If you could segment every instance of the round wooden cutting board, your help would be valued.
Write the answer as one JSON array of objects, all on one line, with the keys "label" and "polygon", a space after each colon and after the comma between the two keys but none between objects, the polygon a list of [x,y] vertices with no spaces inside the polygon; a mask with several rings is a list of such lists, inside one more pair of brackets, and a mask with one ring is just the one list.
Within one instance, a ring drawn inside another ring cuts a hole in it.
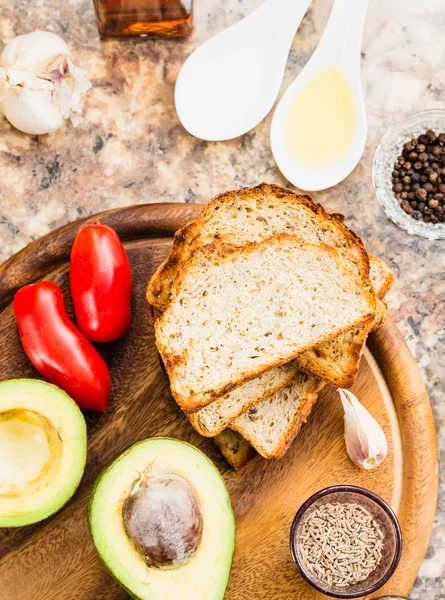
[{"label": "round wooden cutting board", "polygon": [[[100,563],[90,538],[87,525],[87,501],[93,482],[105,464],[119,451],[137,441],[152,436],[169,436],[188,441],[203,450],[215,463],[223,475],[231,496],[237,523],[237,544],[232,573],[226,595],[226,600],[311,600],[324,597],[311,589],[299,576],[291,560],[288,537],[295,512],[312,493],[332,484],[354,484],[369,488],[390,503],[400,519],[404,540],[402,560],[394,578],[374,598],[387,594],[408,595],[424,556],[432,528],[438,490],[437,445],[430,403],[417,366],[396,326],[389,322],[371,336],[353,391],[383,426],[389,442],[388,458],[376,471],[365,472],[355,467],[347,457],[343,437],[343,413],[338,395],[333,388],[324,389],[311,415],[288,453],[282,460],[267,461],[258,456],[239,473],[230,468],[212,442],[196,434],[170,396],[167,378],[161,366],[144,301],[145,288],[152,273],[168,253],[174,231],[199,212],[198,205],[160,204],[119,209],[99,215],[100,221],[114,227],[125,242],[134,275],[134,319],[128,335],[120,342],[99,347],[112,372],[113,390],[109,411],[104,415],[88,414],[88,462],[84,477],[74,497],[58,514],[36,525],[0,531],[0,595],[2,600],[122,600],[128,597]],[[98,219],[92,217],[64,227],[35,242],[0,267],[0,379],[39,377],[22,350],[10,302],[15,291],[23,285],[44,277],[61,284],[71,311],[68,280],[68,262],[71,245],[80,226]]]}]

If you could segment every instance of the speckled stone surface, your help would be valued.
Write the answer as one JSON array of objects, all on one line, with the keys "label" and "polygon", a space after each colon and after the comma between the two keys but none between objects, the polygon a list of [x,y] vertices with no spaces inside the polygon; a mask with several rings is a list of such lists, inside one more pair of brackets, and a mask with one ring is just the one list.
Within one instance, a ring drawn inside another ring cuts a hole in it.
[{"label": "speckled stone surface", "polygon": [[[49,230],[84,215],[119,206],[158,201],[203,202],[220,191],[265,181],[286,184],[274,163],[268,143],[270,116],[245,137],[227,143],[205,143],[192,138],[183,130],[176,117],[173,100],[174,83],[181,64],[194,47],[215,32],[238,20],[260,4],[262,0],[196,0],[196,33],[189,41],[99,41],[91,0],[12,0],[3,3],[0,21],[0,38],[4,43],[16,35],[42,28],[61,34],[72,47],[76,63],[86,68],[94,86],[86,102],[85,120],[77,130],[68,124],[56,134],[34,138],[15,131],[0,117],[0,262]],[[313,196],[329,210],[346,214],[348,223],[365,241],[370,251],[388,261],[399,277],[388,299],[391,312],[418,362],[428,386],[436,420],[442,461],[442,477],[438,511],[431,545],[410,598],[417,600],[443,600],[445,596],[445,379],[445,242],[432,242],[409,236],[387,220],[376,199],[371,182],[372,158],[378,141],[391,124],[420,109],[445,107],[445,0],[373,0],[370,5],[364,37],[362,69],[369,119],[369,135],[365,155],[352,175],[336,188]],[[326,22],[332,0],[315,0],[293,44],[283,90],[309,59]]]}]

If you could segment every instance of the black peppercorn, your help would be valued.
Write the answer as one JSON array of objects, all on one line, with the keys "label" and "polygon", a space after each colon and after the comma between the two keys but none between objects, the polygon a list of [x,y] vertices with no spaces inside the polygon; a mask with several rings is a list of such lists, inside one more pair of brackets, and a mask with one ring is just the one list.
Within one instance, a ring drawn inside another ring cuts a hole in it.
[{"label": "black peppercorn", "polygon": [[429,174],[429,178],[430,182],[434,183],[438,178],[438,176],[437,172],[433,172]]},{"label": "black peppercorn", "polygon": [[436,136],[435,132],[431,129],[428,129],[425,134],[429,142],[433,142],[436,140]]}]

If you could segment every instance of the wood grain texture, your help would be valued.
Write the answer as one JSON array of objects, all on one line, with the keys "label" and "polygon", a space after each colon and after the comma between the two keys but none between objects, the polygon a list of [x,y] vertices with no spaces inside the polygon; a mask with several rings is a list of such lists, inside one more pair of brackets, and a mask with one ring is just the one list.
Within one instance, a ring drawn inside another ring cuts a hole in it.
[{"label": "wood grain texture", "polygon": [[[303,429],[285,458],[278,461],[266,461],[258,457],[239,473],[229,467],[211,441],[196,434],[171,398],[167,379],[155,348],[152,328],[147,317],[144,299],[147,281],[157,266],[167,256],[173,232],[199,211],[197,205],[142,205],[99,215],[100,221],[112,225],[125,240],[134,278],[133,323],[127,336],[119,342],[98,347],[110,366],[113,380],[113,391],[109,409],[105,415],[86,415],[88,427],[88,460],[85,475],[73,499],[56,515],[39,524],[18,529],[0,530],[0,598],[5,600],[122,600],[128,597],[110,577],[98,559],[89,536],[87,524],[87,501],[93,482],[104,465],[119,451],[137,441],[155,435],[165,435],[185,440],[199,447],[213,460],[223,475],[230,492],[237,522],[237,546],[232,574],[226,596],[227,600],[311,600],[325,597],[311,589],[298,575],[290,557],[288,537],[292,520],[301,503],[321,488],[335,484],[362,485],[379,494],[393,506],[399,516],[404,536],[404,549],[401,564],[394,577],[376,597],[384,593],[408,595],[422,561],[431,531],[437,499],[437,445],[429,400],[417,366],[396,326],[390,322],[372,335],[353,390],[382,425],[389,440],[389,453],[385,462],[375,472],[363,472],[350,462],[344,449],[342,408],[335,390],[326,387]],[[70,310],[67,260],[71,244],[81,223],[74,223],[52,233],[31,245],[0,268],[0,380],[15,377],[39,377],[22,351],[10,303],[15,288],[44,276],[62,286]],[[92,223],[98,216],[82,221]]]}]

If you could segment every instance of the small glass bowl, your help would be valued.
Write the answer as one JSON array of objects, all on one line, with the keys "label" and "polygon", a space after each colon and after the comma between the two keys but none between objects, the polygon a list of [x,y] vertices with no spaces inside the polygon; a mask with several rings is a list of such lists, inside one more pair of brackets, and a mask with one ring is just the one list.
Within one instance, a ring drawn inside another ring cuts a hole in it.
[{"label": "small glass bowl", "polygon": [[388,130],[382,139],[375,153],[373,164],[372,177],[377,197],[388,217],[401,228],[410,234],[422,236],[431,240],[445,239],[445,223],[434,224],[417,221],[402,209],[392,190],[392,171],[397,158],[401,154],[404,144],[413,138],[425,133],[426,129],[432,129],[437,133],[445,132],[445,110],[430,110],[417,113],[401,121]]},{"label": "small glass bowl", "polygon": [[[385,584],[394,573],[400,560],[402,548],[402,537],[399,523],[394,513],[387,503],[377,495],[366,489],[354,486],[334,486],[320,491],[308,499],[297,512],[292,525],[290,537],[291,554],[294,561],[303,578],[313,587],[320,592],[330,597],[346,599],[351,598],[357,598],[373,593]],[[374,518],[379,525],[384,535],[382,559],[375,571],[365,580],[346,588],[334,587],[328,587],[306,570],[298,549],[298,541],[300,532],[306,517],[318,507],[328,503],[340,503],[357,504],[367,510]]]}]

